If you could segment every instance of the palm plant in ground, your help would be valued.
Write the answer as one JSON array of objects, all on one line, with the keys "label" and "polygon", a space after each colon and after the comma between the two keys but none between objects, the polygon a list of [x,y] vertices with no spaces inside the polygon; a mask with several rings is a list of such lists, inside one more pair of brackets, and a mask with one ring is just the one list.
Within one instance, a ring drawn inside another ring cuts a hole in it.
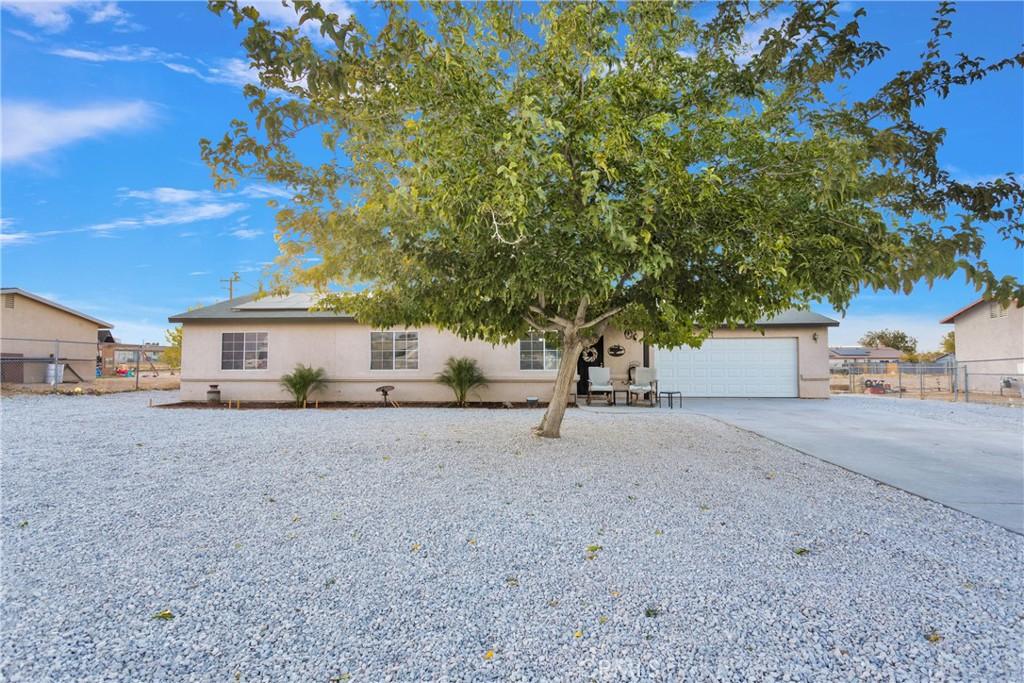
[{"label": "palm plant in ground", "polygon": [[292,372],[281,376],[280,384],[294,397],[296,406],[301,407],[305,404],[310,393],[326,387],[326,371],[322,368],[314,368],[298,364]]},{"label": "palm plant in ground", "polygon": [[466,405],[468,393],[472,390],[487,385],[488,380],[474,359],[465,357],[461,358],[450,357],[445,364],[445,368],[437,377],[438,382],[450,388],[455,395],[456,403],[461,407]]}]

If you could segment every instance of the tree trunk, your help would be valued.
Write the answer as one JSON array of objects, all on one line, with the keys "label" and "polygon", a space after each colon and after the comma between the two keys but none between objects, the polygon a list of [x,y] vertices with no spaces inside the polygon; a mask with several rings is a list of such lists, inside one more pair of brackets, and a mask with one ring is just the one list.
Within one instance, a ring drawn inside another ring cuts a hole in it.
[{"label": "tree trunk", "polygon": [[536,431],[539,436],[550,438],[559,438],[561,425],[567,405],[568,398],[577,370],[577,362],[583,346],[582,342],[574,333],[570,334],[564,333],[562,341],[562,353],[551,400],[541,422]]}]

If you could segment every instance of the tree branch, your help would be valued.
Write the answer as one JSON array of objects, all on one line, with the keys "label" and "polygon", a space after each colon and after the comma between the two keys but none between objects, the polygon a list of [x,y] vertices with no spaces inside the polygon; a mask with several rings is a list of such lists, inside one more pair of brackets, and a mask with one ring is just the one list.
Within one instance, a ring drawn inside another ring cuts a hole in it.
[{"label": "tree branch", "polygon": [[623,310],[623,307],[619,306],[601,315],[589,322],[579,325],[579,329],[584,329],[595,326],[607,320]]},{"label": "tree branch", "polygon": [[544,310],[536,306],[530,306],[529,310],[562,327],[565,328],[573,327],[573,323],[566,319],[556,315],[549,314]]},{"label": "tree branch", "polygon": [[589,296],[584,295],[581,300],[578,306],[575,318],[575,322],[577,327],[581,325],[585,322],[585,316],[589,302]]},{"label": "tree branch", "polygon": [[528,315],[524,315],[522,319],[532,327],[538,331],[545,332],[559,332],[561,329],[551,326],[544,326],[537,322]]}]

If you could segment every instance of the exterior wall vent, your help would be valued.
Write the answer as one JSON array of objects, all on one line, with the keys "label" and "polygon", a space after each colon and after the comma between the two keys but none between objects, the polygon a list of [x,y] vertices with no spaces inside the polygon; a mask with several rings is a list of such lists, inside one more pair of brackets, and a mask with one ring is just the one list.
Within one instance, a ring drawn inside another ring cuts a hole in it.
[{"label": "exterior wall vent", "polygon": [[4,304],[4,308],[9,309],[15,309],[15,294],[6,294],[3,296]]}]

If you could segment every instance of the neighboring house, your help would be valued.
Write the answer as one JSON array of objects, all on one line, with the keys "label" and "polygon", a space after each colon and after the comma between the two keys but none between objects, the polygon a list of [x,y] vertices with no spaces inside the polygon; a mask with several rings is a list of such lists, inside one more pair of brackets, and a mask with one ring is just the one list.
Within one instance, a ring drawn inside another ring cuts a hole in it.
[{"label": "neighboring house", "polygon": [[[242,297],[170,317],[170,322],[183,324],[181,399],[204,400],[210,384],[218,384],[224,400],[275,401],[288,399],[279,378],[299,364],[325,368],[329,386],[316,397],[320,400],[378,401],[377,386],[386,385],[397,387],[390,397],[399,402],[451,401],[450,391],[434,381],[448,357],[474,357],[490,380],[488,386],[474,393],[473,400],[521,402],[531,395],[549,401],[561,351],[546,344],[542,336],[533,335],[510,345],[494,345],[481,341],[468,341],[435,328],[377,330],[344,314],[309,310],[315,299],[303,292],[285,297]],[[579,359],[578,393],[586,392],[587,366],[602,365],[611,369],[614,384],[623,386],[631,367],[650,365],[657,368],[660,389],[681,391],[686,396],[765,396],[828,398],[827,332],[838,322],[814,313],[794,310],[760,323],[764,332],[749,329],[719,330],[699,349],[650,347],[621,330],[611,329]]]},{"label": "neighboring house", "polygon": [[2,382],[39,383],[46,381],[47,366],[53,363],[54,356],[66,367],[63,379],[67,381],[88,381],[95,378],[97,333],[98,329],[111,328],[111,324],[18,288],[3,288],[0,292],[2,299],[0,306],[0,352],[2,356]]},{"label": "neighboring house", "polygon": [[117,341],[108,330],[100,330],[98,334],[97,359],[103,376],[112,376],[117,375],[119,370],[131,369],[138,365],[141,371],[148,371],[160,368],[166,368],[161,359],[163,353],[168,347],[157,344],[128,344]]},{"label": "neighboring house", "polygon": [[967,374],[967,387],[968,391],[997,392],[1008,383],[1017,388],[1024,379],[1024,309],[1017,303],[1006,306],[981,298],[964,307],[939,322],[943,324],[953,324],[955,331],[955,354],[958,367]]},{"label": "neighboring house", "polygon": [[829,347],[829,367],[846,367],[852,365],[869,365],[893,363],[899,363],[903,355],[901,351],[888,347],[844,346]]}]

